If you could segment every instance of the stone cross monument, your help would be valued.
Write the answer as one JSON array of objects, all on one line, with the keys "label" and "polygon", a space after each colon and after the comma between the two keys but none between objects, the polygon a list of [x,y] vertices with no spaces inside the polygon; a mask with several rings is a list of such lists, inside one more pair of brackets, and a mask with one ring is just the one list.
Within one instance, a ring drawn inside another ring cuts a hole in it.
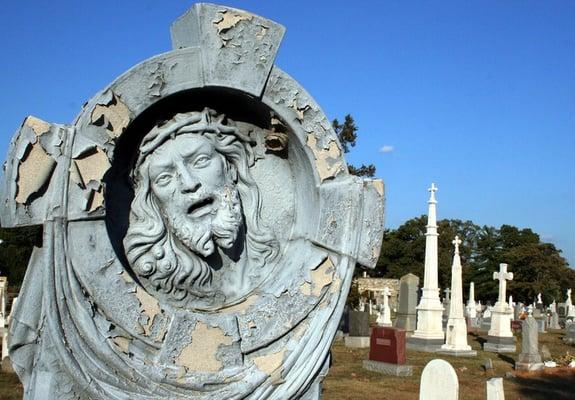
[{"label": "stone cross monument", "polygon": [[419,350],[433,352],[440,348],[444,343],[444,334],[442,326],[442,317],[443,307],[439,299],[438,276],[438,238],[436,216],[436,202],[435,194],[437,188],[433,182],[428,190],[430,193],[430,198],[428,202],[428,220],[426,236],[426,242],[424,272],[424,285],[422,291],[422,296],[419,304],[417,308],[417,327],[412,337],[408,339],[408,347]]},{"label": "stone cross monument", "polygon": [[455,248],[452,266],[451,277],[451,292],[449,316],[446,329],[446,339],[445,343],[439,352],[457,356],[475,356],[477,353],[471,349],[467,342],[467,327],[463,307],[463,301],[462,268],[459,250],[459,246],[462,242],[457,235],[453,242]]},{"label": "stone cross monument", "polygon": [[382,309],[378,317],[377,324],[384,326],[391,326],[392,323],[391,318],[391,311],[389,305],[389,298],[391,295],[390,289],[386,286],[383,291],[383,304]]},{"label": "stone cross monument", "polygon": [[466,309],[466,312],[468,317],[473,319],[477,317],[477,312],[476,310],[477,306],[474,297],[474,282],[471,282],[469,288],[469,297]]},{"label": "stone cross monument", "polygon": [[200,2],[175,21],[171,28],[173,49],[136,65],[90,99],[71,125],[52,124],[31,116],[25,120],[13,139],[4,172],[0,198],[0,220],[2,227],[43,224],[43,248],[34,249],[10,327],[9,357],[24,384],[24,399],[306,399],[319,399],[322,381],[330,364],[329,349],[342,314],[356,263],[374,268],[382,240],[384,186],[381,180],[363,180],[349,174],[342,149],[327,117],[305,89],[273,63],[285,30],[275,22],[241,10]]},{"label": "stone cross monument", "polygon": [[509,306],[505,300],[506,296],[506,282],[513,279],[513,273],[507,271],[507,264],[500,264],[500,271],[493,273],[493,280],[499,280],[499,287],[498,300],[492,309],[491,322],[490,328],[488,334],[488,339],[484,346],[484,351],[491,351],[500,353],[511,352],[515,352],[516,348],[515,339],[511,330],[511,321],[513,318],[513,313]]}]

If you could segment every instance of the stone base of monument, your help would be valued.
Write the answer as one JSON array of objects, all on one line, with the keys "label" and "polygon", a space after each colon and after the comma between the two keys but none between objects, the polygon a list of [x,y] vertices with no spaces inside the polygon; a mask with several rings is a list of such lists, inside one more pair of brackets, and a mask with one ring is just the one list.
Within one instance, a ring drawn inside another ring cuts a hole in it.
[{"label": "stone base of monument", "polygon": [[371,360],[363,360],[363,368],[370,371],[380,373],[385,375],[398,376],[411,376],[413,372],[413,367],[410,365],[405,365],[395,364],[377,361]]},{"label": "stone base of monument", "polygon": [[483,344],[483,350],[485,351],[499,353],[516,353],[516,337],[506,337],[488,336],[487,342]]},{"label": "stone base of monument", "polygon": [[434,353],[441,349],[446,340],[442,339],[424,339],[411,336],[407,340],[406,347],[411,350],[421,351],[426,352],[432,352]]},{"label": "stone base of monument", "polygon": [[536,371],[544,369],[544,363],[540,362],[536,363],[520,362],[516,362],[515,364],[515,368],[516,370],[527,371]]},{"label": "stone base of monument", "polygon": [[370,337],[368,336],[346,336],[344,339],[344,343],[346,347],[355,348],[369,348],[370,346]]},{"label": "stone base of monument", "polygon": [[459,350],[445,349],[441,348],[435,353],[439,354],[451,356],[456,357],[473,357],[477,356],[477,351],[473,350]]}]

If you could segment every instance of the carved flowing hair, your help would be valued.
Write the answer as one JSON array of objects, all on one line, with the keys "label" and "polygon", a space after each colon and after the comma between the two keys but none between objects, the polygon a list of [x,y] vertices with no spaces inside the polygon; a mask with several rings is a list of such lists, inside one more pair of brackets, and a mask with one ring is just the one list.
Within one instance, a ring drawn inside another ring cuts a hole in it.
[{"label": "carved flowing hair", "polygon": [[[166,225],[151,186],[147,157],[166,141],[179,135],[186,134],[202,135],[213,143],[217,152],[224,156],[227,173],[233,176],[242,204],[247,252],[249,262],[259,266],[275,258],[278,252],[278,244],[273,234],[260,220],[261,206],[260,192],[249,170],[255,163],[252,146],[254,142],[250,137],[240,132],[232,121],[212,110],[206,108],[201,112],[193,112],[178,114],[163,125],[154,127],[143,139],[132,176],[135,194],[131,207],[129,227],[124,242],[127,257],[135,273],[149,279],[157,290],[174,295],[180,301],[190,293],[198,297],[204,297],[210,293],[211,269],[205,260],[198,254],[190,254],[176,238]],[[235,167],[237,174],[231,174],[231,165]]]}]

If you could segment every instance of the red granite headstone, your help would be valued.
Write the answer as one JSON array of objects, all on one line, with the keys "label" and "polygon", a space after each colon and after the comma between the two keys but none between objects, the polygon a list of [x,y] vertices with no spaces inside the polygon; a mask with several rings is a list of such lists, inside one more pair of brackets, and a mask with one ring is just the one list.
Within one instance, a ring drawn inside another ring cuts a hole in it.
[{"label": "red granite headstone", "polygon": [[396,364],[406,364],[406,335],[405,330],[391,327],[374,327],[371,333],[369,358],[370,360]]}]

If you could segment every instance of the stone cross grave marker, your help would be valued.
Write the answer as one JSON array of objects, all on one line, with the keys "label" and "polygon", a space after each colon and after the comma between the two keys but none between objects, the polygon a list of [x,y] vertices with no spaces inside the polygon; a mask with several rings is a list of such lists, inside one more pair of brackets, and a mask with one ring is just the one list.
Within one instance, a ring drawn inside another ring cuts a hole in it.
[{"label": "stone cross grave marker", "polygon": [[26,399],[99,398],[159,399],[296,398],[317,399],[329,364],[329,349],[339,324],[356,263],[374,268],[382,240],[384,186],[381,180],[363,180],[349,174],[340,144],[328,118],[304,88],[274,64],[285,29],[277,23],[242,10],[199,2],[171,25],[172,50],[150,58],[133,67],[90,99],[72,124],[54,124],[28,116],[11,141],[0,192],[0,221],[2,228],[43,224],[43,247],[34,250],[20,294],[9,345],[10,358],[23,383]]},{"label": "stone cross grave marker", "polygon": [[378,316],[377,324],[384,326],[391,326],[392,323],[391,318],[391,311],[389,305],[389,298],[391,294],[389,287],[385,286],[383,292],[383,303],[382,308]]},{"label": "stone cross grave marker", "polygon": [[484,351],[503,352],[515,352],[516,347],[515,342],[511,328],[511,321],[513,318],[513,313],[509,307],[505,300],[506,296],[506,282],[513,279],[513,273],[507,271],[508,264],[500,263],[500,272],[493,272],[493,280],[499,280],[499,289],[498,300],[492,310],[490,328],[488,332],[488,339],[484,346]]},{"label": "stone cross grave marker", "polygon": [[506,284],[507,280],[513,280],[513,273],[507,271],[507,264],[502,263],[500,266],[500,272],[493,272],[493,280],[499,280],[498,303],[504,304],[506,295]]}]

